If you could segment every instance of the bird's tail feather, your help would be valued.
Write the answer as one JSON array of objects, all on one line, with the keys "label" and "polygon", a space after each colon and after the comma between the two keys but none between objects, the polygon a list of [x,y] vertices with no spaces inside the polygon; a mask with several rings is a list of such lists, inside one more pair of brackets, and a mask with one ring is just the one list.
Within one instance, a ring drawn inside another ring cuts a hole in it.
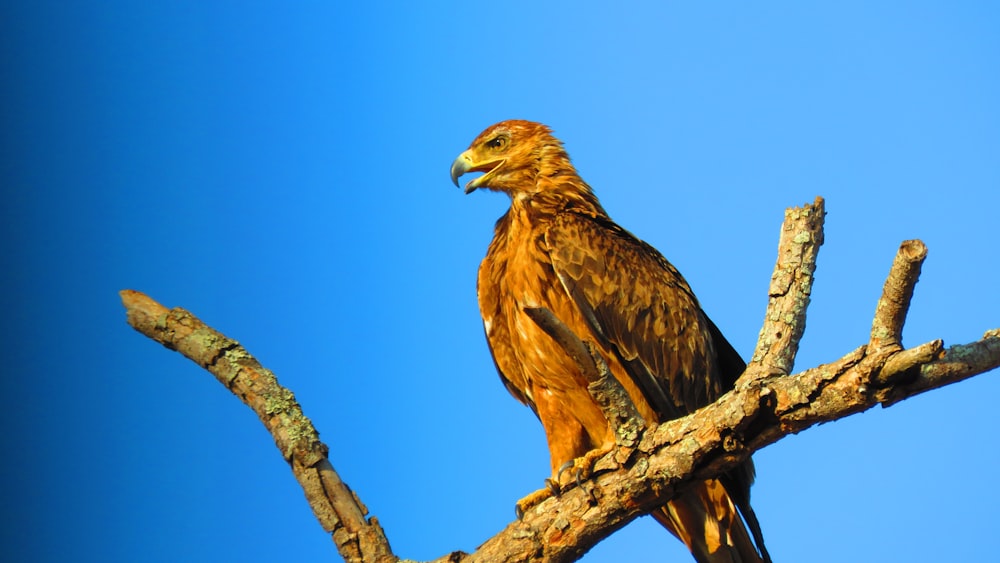
[{"label": "bird's tail feather", "polygon": [[698,563],[771,563],[765,551],[763,557],[755,546],[732,499],[721,482],[713,479],[693,484],[679,496],[652,513],[660,523],[687,545]]}]

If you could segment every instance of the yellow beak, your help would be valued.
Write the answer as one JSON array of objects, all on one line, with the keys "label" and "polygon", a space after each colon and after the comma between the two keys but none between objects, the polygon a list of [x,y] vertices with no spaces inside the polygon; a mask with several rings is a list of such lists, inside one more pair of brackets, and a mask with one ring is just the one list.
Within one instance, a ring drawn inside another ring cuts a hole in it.
[{"label": "yellow beak", "polygon": [[469,149],[459,155],[452,164],[450,172],[451,178],[456,187],[459,187],[459,178],[466,173],[475,172],[485,172],[485,174],[472,180],[466,184],[464,191],[467,194],[484,185],[493,172],[499,168],[503,163],[505,159],[501,159],[478,163],[474,160],[474,151]]}]

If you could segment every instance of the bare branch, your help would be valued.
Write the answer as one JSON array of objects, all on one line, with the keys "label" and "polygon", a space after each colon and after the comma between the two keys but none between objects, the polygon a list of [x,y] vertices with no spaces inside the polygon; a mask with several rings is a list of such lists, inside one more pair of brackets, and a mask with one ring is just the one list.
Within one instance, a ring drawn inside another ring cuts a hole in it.
[{"label": "bare branch", "polygon": [[957,345],[950,348],[937,359],[919,365],[919,370],[913,380],[885,390],[879,394],[880,400],[886,407],[923,392],[965,379],[998,367],[997,359],[1000,355],[1000,329],[994,329],[986,332],[981,340],[965,345]]},{"label": "bare branch", "polygon": [[[1000,367],[1000,328],[987,332],[982,340],[945,349],[939,340],[902,350],[899,335],[926,250],[919,241],[904,242],[888,277],[873,322],[871,341],[834,362],[789,375],[804,327],[818,248],[823,240],[823,201],[819,197],[814,204],[787,210],[765,320],[752,361],[734,390],[688,416],[635,432],[640,439],[607,454],[620,463],[598,464],[586,487],[573,487],[541,503],[470,554],[455,551],[435,561],[573,561],[616,529],[663,503],[689,482],[716,476],[737,466],[755,451],[790,434],[880,405],[887,406],[926,391]],[[327,450],[291,395],[237,343],[212,330],[182,309],[167,310],[140,293],[125,290],[122,294],[130,323],[139,331],[194,360],[209,371],[258,414],[295,473],[324,529],[332,532],[340,553],[349,561],[397,562],[376,519],[365,520],[366,509],[335,473],[326,456]],[[602,360],[549,312],[540,310],[536,320],[571,353],[589,377],[610,379]]]},{"label": "bare branch", "polygon": [[870,345],[876,348],[891,347],[902,349],[902,332],[905,319],[921,269],[922,264],[927,255],[927,248],[921,240],[907,240],[902,243],[893,262],[889,275],[884,285],[882,295],[877,305],[871,333]]},{"label": "bare branch", "polygon": [[124,289],[120,294],[130,325],[141,333],[171,349],[179,352],[210,372],[257,415],[273,437],[276,445],[303,489],[314,514],[324,530],[331,533],[344,560],[352,562],[395,561],[387,540],[376,519],[365,520],[367,510],[337,474],[327,458],[328,447],[322,443],[310,420],[304,415],[292,392],[279,384],[273,373],[266,369],[238,343],[206,325],[190,313],[180,308],[168,309],[140,292]]},{"label": "bare branch", "polygon": [[[586,491],[576,487],[549,499],[482,545],[475,553],[461,556],[460,561],[572,561],[617,528],[663,503],[689,482],[714,476],[738,466],[751,453],[786,436],[800,432],[816,424],[836,420],[872,407],[891,395],[895,401],[987,371],[1000,366],[1000,337],[994,334],[976,343],[950,348],[942,359],[923,364],[919,380],[872,395],[869,383],[892,354],[867,355],[863,346],[836,361],[789,376],[774,377],[739,387],[712,404],[688,416],[656,426],[647,431],[635,457],[622,468],[594,476]],[[599,500],[596,506],[589,503],[591,495]]]},{"label": "bare branch", "polygon": [[[769,301],[756,347],[743,379],[752,380],[775,374],[791,374],[800,341],[805,329],[806,311],[810,298],[818,251],[823,242],[823,226],[825,214],[824,201],[818,196],[813,203],[786,210],[779,240],[778,256],[769,288]],[[747,384],[746,380],[737,384]]]},{"label": "bare branch", "polygon": [[874,383],[876,387],[884,387],[891,383],[904,379],[916,368],[929,362],[940,355],[944,347],[942,340],[935,340],[910,349],[901,351],[892,355],[886,362],[875,378]]}]

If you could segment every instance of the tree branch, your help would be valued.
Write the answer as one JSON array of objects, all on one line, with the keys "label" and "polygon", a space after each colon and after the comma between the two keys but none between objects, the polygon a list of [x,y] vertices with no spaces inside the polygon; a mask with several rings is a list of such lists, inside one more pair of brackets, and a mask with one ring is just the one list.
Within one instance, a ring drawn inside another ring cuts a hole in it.
[{"label": "tree branch", "polygon": [[[575,560],[609,533],[661,504],[689,482],[718,475],[737,466],[753,452],[790,434],[872,408],[890,394],[896,401],[1000,366],[1000,338],[995,333],[980,342],[950,348],[943,358],[921,365],[921,378],[874,395],[867,392],[868,384],[889,355],[867,356],[863,346],[834,362],[787,377],[774,377],[739,388],[723,396],[718,401],[690,415],[650,429],[630,463],[618,470],[596,475],[585,492],[576,487],[542,503],[481,546],[476,553],[463,557],[461,561],[530,561],[539,559],[556,562]],[[589,504],[591,496],[598,498],[597,506]]]},{"label": "tree branch", "polygon": [[[870,341],[838,360],[788,376],[803,332],[818,249],[822,242],[823,202],[819,197],[814,204],[787,210],[764,323],[752,361],[734,389],[713,403],[685,417],[648,428],[626,456],[619,448],[607,455],[624,463],[598,464],[586,488],[573,487],[537,505],[470,554],[455,551],[435,561],[573,561],[616,529],[663,503],[691,481],[710,478],[735,467],[756,450],[819,423],[836,420],[881,404],[887,407],[908,397],[1000,367],[1000,329],[991,330],[979,341],[946,349],[937,340],[904,350],[899,339],[926,248],[918,241],[904,242],[889,274],[876,310]],[[397,561],[375,517],[365,520],[366,508],[339,478],[326,457],[327,451],[291,393],[240,346],[207,326],[182,309],[168,310],[136,291],[121,292],[130,324],[141,332],[188,357],[206,369],[257,413],[295,474],[323,528],[332,533],[341,554],[349,561]],[[585,345],[576,335],[566,336],[555,323],[552,329],[568,347]],[[587,355],[577,350],[578,359],[588,372]],[[593,363],[593,373],[600,377],[600,364]]]},{"label": "tree branch", "polygon": [[823,227],[825,216],[824,200],[818,196],[812,204],[786,210],[779,239],[778,254],[769,289],[769,300],[757,345],[744,375],[738,385],[770,375],[791,373],[800,341],[805,329],[806,310],[809,304],[818,251],[823,242]]},{"label": "tree branch", "polygon": [[303,412],[291,391],[280,385],[272,372],[266,369],[236,341],[207,326],[190,313],[180,308],[168,309],[141,293],[133,290],[122,290],[120,295],[127,312],[128,323],[139,332],[190,359],[211,373],[238,398],[255,412],[274,439],[276,445],[303,489],[310,506],[324,530],[331,533],[341,555],[349,562],[370,562],[395,561],[385,535],[375,518],[365,520],[367,510],[329,463],[328,447],[319,440],[318,433]]},{"label": "tree branch", "polygon": [[889,347],[901,348],[903,326],[927,250],[923,242],[919,240],[909,240],[902,243],[892,265],[889,275],[884,285],[882,295],[877,305],[871,333],[870,344],[876,348]]}]

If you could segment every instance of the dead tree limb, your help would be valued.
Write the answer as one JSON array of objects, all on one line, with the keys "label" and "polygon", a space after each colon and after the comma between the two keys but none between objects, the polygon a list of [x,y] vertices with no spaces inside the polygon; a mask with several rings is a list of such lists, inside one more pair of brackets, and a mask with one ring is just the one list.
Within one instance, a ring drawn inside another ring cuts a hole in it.
[{"label": "dead tree limb", "polygon": [[133,328],[170,349],[177,351],[211,373],[238,398],[255,412],[274,439],[277,447],[289,464],[321,526],[331,534],[342,556],[349,562],[370,562],[395,561],[384,533],[375,518],[365,519],[367,510],[357,497],[339,477],[328,459],[329,448],[319,440],[318,433],[304,413],[291,391],[279,384],[274,374],[265,368],[237,342],[206,325],[190,313],[180,308],[168,309],[141,293],[133,290],[122,290],[120,295],[127,312],[127,320]]},{"label": "dead tree limb", "polygon": [[823,227],[825,216],[824,199],[817,197],[813,204],[786,210],[779,239],[778,256],[769,287],[769,300],[757,345],[742,379],[742,383],[769,375],[791,374],[798,345],[805,330],[806,310],[809,303],[818,251],[823,242]]},{"label": "dead tree limb", "polygon": [[[779,244],[779,255],[769,294],[769,304],[758,344],[747,370],[732,391],[691,415],[646,429],[625,453],[619,448],[609,454],[611,464],[598,462],[586,488],[572,487],[534,507],[470,554],[455,551],[435,561],[572,561],[629,521],[664,503],[689,482],[716,476],[738,465],[753,452],[788,435],[880,405],[886,407],[920,393],[1000,367],[1000,329],[989,330],[980,341],[945,348],[939,339],[905,350],[899,338],[926,249],[919,241],[904,242],[892,267],[876,309],[870,341],[833,362],[789,375],[805,323],[817,250],[822,241],[823,202],[819,198],[814,204],[788,210]],[[327,458],[327,449],[291,394],[238,343],[213,330],[182,309],[167,309],[139,292],[121,291],[129,323],[143,334],[188,357],[210,372],[258,415],[292,469],[322,527],[331,534],[343,558],[352,562],[399,562],[376,519],[367,515],[363,503],[339,478]],[[577,360],[587,363],[584,353]]]}]

